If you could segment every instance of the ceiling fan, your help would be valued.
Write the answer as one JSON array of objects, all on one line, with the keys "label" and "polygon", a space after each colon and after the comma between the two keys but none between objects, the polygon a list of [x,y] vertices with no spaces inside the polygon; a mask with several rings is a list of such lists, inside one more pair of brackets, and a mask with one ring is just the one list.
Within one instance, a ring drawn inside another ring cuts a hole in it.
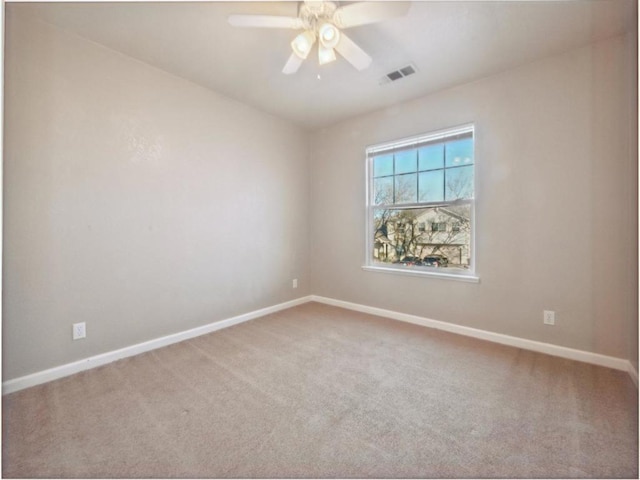
[{"label": "ceiling fan", "polygon": [[308,56],[317,39],[318,41],[318,56],[320,66],[336,60],[335,50],[359,71],[368,67],[372,61],[371,57],[341,31],[353,27],[377,22],[406,14],[409,8],[409,2],[400,1],[376,2],[362,2],[339,6],[333,1],[304,1],[299,3],[298,17],[259,15],[230,15],[227,20],[233,26],[246,27],[284,28],[298,30],[302,28],[303,32],[296,36],[291,43],[293,52],[282,70],[284,74],[293,74],[299,69],[302,63]]}]

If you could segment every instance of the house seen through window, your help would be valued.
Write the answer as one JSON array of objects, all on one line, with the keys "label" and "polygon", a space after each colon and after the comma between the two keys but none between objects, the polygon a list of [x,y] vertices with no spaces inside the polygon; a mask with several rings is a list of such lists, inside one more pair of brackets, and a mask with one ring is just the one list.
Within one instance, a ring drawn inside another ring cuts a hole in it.
[{"label": "house seen through window", "polygon": [[473,271],[473,254],[472,250],[474,230],[473,214],[474,206],[474,131],[471,125],[377,146],[367,149],[369,191],[368,208],[368,260],[367,265],[403,269],[409,268],[424,272],[435,271],[464,274]]}]

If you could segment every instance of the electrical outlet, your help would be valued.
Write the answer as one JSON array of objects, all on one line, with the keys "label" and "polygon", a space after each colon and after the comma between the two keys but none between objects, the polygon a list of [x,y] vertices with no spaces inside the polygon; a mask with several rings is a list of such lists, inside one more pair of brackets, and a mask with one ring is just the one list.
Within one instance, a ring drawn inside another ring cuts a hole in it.
[{"label": "electrical outlet", "polygon": [[555,325],[555,312],[553,311],[549,311],[545,310],[543,313],[543,320],[544,324],[549,325]]},{"label": "electrical outlet", "polygon": [[297,287],[298,289],[298,279],[293,279],[292,282],[292,288],[296,289]]},{"label": "electrical outlet", "polygon": [[73,340],[76,340],[81,339],[86,337],[86,323],[84,322],[80,322],[82,323],[77,323],[73,324],[72,330],[73,334]]}]

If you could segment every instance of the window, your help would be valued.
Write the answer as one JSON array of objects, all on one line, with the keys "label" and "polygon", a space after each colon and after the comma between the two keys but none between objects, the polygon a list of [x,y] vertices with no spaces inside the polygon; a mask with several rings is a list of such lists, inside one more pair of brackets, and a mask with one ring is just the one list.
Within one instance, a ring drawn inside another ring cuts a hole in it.
[{"label": "window", "polygon": [[427,274],[434,273],[465,277],[473,276],[474,198],[474,171],[475,167],[473,126],[467,126],[367,148],[368,206],[367,261],[365,267]]}]

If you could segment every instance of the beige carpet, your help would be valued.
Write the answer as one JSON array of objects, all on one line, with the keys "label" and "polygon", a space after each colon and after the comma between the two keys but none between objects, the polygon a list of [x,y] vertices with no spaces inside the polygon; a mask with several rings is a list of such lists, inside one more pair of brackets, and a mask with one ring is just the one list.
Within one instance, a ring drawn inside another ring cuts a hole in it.
[{"label": "beige carpet", "polygon": [[556,358],[323,305],[310,303],[221,331],[3,397],[3,476],[10,477],[277,477],[638,477],[638,394],[627,373]]}]

